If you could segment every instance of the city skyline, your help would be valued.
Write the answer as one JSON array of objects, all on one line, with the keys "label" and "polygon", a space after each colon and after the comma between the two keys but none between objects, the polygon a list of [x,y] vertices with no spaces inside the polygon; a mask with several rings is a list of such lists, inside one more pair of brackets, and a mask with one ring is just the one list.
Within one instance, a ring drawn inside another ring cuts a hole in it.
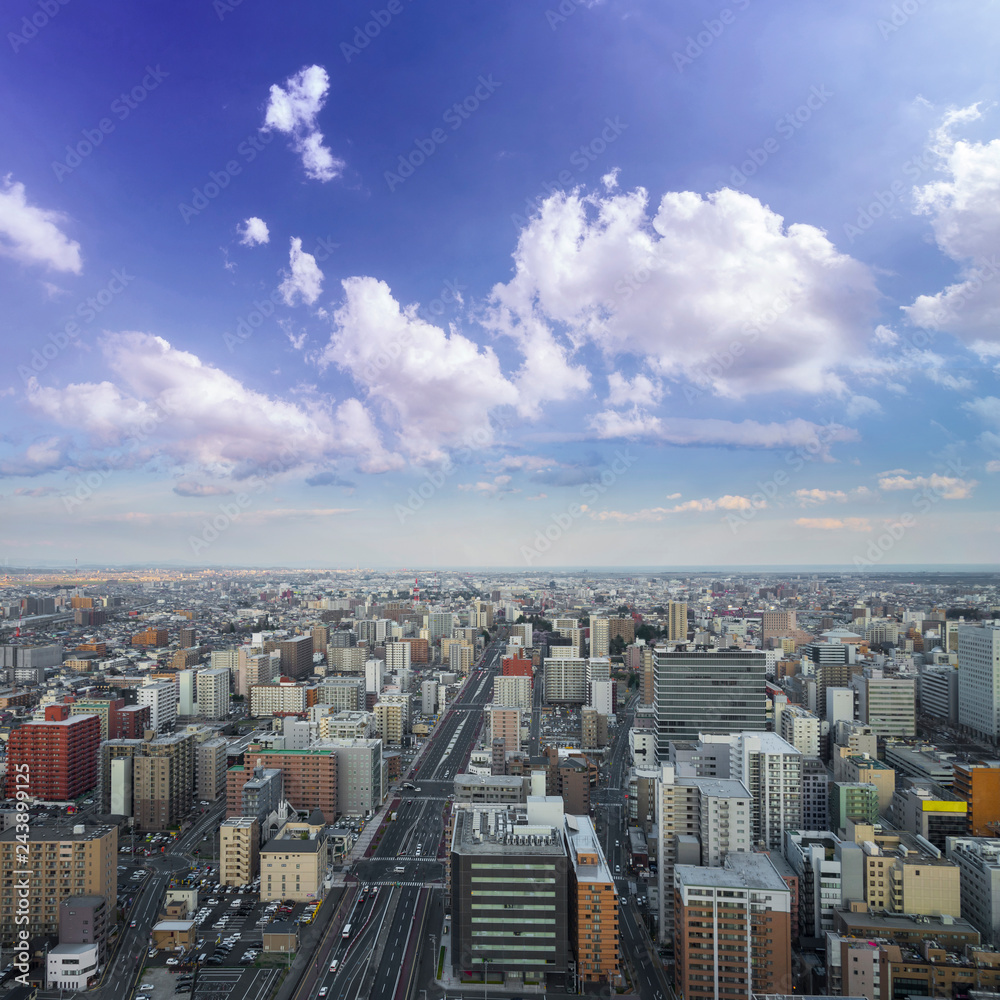
[{"label": "city skyline", "polygon": [[991,12],[964,0],[949,7],[733,3],[672,11],[643,0],[598,0],[430,11],[407,0],[286,11],[221,0],[150,11],[113,2],[100,20],[74,5],[19,4],[5,15],[6,152],[0,160],[0,291],[5,303],[0,413],[0,557],[13,565],[413,565],[524,568],[827,566],[879,573],[900,567],[993,565],[997,560],[1000,395],[995,386],[1000,344],[1000,122]]}]

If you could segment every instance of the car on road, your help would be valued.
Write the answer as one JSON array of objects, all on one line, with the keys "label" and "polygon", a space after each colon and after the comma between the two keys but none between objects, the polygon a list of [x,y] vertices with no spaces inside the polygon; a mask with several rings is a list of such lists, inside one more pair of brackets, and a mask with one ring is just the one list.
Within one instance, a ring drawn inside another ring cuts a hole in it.
[{"label": "car on road", "polygon": [[326,997],[329,991],[328,987],[321,987],[317,995],[320,998]]},{"label": "car on road", "polygon": [[133,919],[130,923],[130,928],[136,928],[137,926],[137,921]]},{"label": "car on road", "polygon": [[339,967],[339,959],[333,959],[329,967],[329,973],[336,973]]}]

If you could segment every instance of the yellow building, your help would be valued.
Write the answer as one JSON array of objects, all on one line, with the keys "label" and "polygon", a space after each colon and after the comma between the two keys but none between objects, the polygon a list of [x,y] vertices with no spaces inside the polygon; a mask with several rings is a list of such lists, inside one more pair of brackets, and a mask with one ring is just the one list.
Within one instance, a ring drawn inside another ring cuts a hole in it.
[{"label": "yellow building", "polygon": [[954,917],[961,917],[960,868],[947,859],[911,854],[906,857],[885,854],[880,846],[869,841],[863,844],[865,855],[865,902],[873,909],[899,914],[937,916],[944,914]]},{"label": "yellow building", "polygon": [[326,841],[321,828],[298,824],[284,826],[279,834],[260,849],[261,901],[282,900],[308,901],[320,899],[323,879],[326,872],[328,854]]}]

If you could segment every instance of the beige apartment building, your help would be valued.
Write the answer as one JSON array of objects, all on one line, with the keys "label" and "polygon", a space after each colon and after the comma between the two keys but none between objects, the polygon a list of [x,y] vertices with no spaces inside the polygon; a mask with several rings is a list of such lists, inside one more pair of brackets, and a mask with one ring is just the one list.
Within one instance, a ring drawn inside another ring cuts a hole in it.
[{"label": "beige apartment building", "polygon": [[[69,897],[102,896],[109,910],[115,908],[117,893],[117,869],[118,831],[116,826],[77,826],[54,827],[29,826],[27,845],[18,840],[18,827],[11,827],[0,833],[0,944],[10,948],[20,930],[27,930],[31,936],[58,936],[60,903]],[[25,912],[23,905],[23,882],[27,882],[27,925],[15,924],[18,914]]]},{"label": "beige apartment building", "polygon": [[257,874],[259,859],[260,828],[256,818],[241,816],[228,819],[223,822],[220,829],[220,860],[219,881],[221,885],[242,886],[249,884]]}]

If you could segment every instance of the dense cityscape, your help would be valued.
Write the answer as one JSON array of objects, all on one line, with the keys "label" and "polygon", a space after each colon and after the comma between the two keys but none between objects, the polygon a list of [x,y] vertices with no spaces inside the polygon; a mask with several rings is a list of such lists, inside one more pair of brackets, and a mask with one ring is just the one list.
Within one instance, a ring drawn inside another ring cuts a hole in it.
[{"label": "dense cityscape", "polygon": [[990,573],[839,574],[394,571],[10,571],[0,591],[0,733],[5,747],[0,928],[6,994],[54,998],[70,991],[161,1000],[179,994],[401,1000],[422,996],[627,994],[649,999],[780,994],[882,997],[990,995],[1000,986],[1000,578]]},{"label": "dense cityscape", "polygon": [[920,1000],[1000,1000],[1000,1],[914,0],[436,0],[7,0],[0,17],[0,1000]]}]

